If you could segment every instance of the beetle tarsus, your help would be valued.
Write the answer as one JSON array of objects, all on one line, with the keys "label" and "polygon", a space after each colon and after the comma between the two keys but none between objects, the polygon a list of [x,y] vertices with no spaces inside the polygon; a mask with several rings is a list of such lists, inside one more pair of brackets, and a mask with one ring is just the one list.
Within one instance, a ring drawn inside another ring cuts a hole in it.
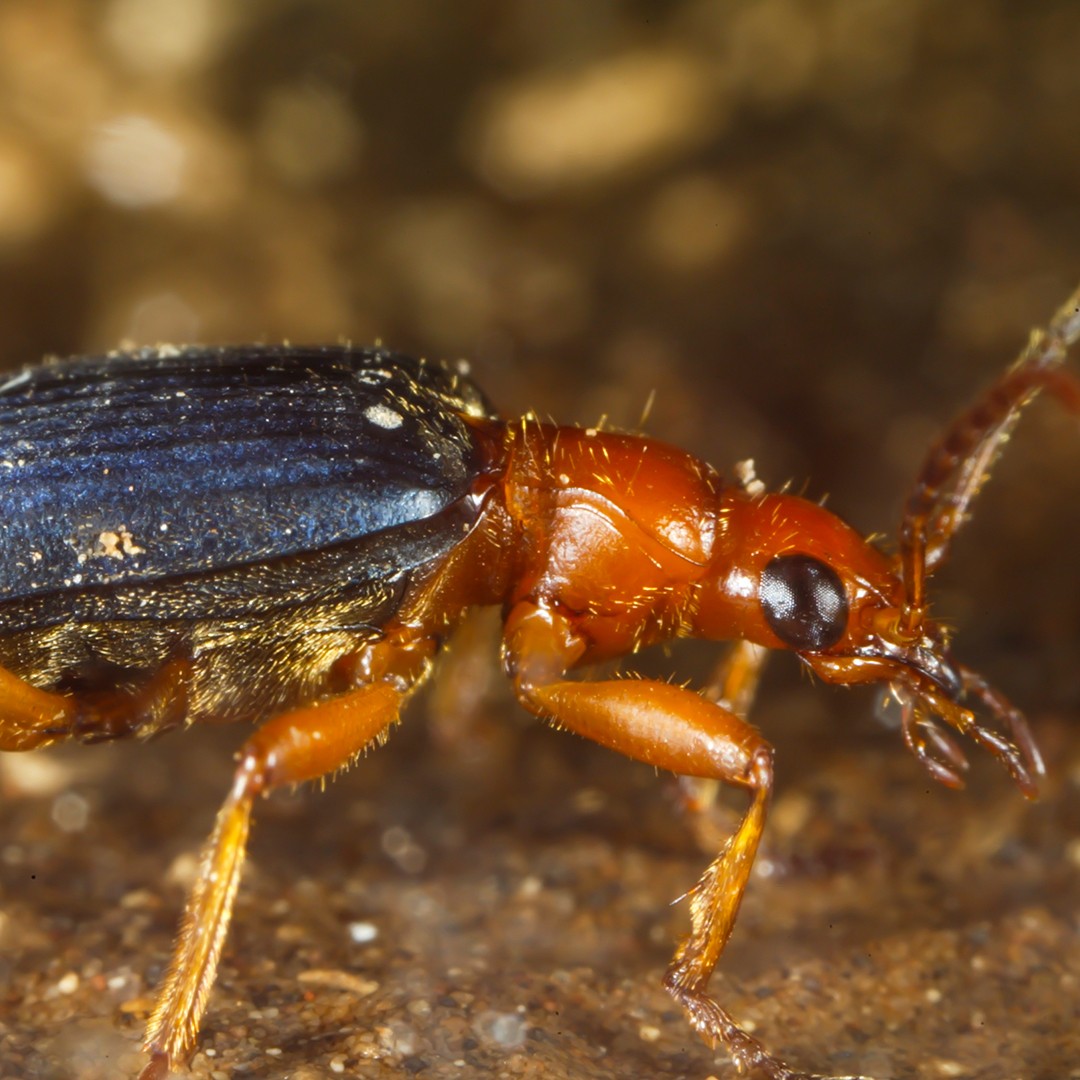
[{"label": "beetle tarsus", "polygon": [[149,1060],[140,1072],[137,1080],[167,1080],[172,1067],[168,1055],[158,1050],[150,1050],[149,1055]]},{"label": "beetle tarsus", "polygon": [[344,767],[367,746],[383,737],[398,717],[404,695],[386,683],[372,683],[310,707],[292,710],[267,723],[249,739],[240,756],[233,783],[201,857],[199,873],[189,896],[174,953],[145,1036],[144,1048],[167,1062],[183,1060],[192,1049],[209,996],[229,923],[242,869],[254,798],[281,785],[316,779]]}]

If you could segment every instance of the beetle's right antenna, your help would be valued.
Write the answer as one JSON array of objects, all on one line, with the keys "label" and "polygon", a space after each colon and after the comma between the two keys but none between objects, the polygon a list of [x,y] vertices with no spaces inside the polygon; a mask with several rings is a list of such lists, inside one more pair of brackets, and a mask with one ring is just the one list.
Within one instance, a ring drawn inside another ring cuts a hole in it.
[{"label": "beetle's right antenna", "polygon": [[1034,330],[1021,357],[973,406],[959,416],[929,452],[906,502],[900,532],[899,562],[906,595],[899,628],[902,633],[918,638],[926,612],[925,579],[946,560],[953,536],[966,519],[970,505],[983,486],[1023,407],[1044,389],[1058,397],[1072,413],[1080,414],[1080,379],[1062,367],[1068,348],[1080,338],[1080,289],[1076,290],[1044,329]]}]

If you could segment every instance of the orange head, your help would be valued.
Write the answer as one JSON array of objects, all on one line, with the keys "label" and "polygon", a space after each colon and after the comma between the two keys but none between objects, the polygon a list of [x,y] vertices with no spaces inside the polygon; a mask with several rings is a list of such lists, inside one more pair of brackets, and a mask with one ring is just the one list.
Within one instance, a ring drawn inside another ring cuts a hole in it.
[{"label": "orange head", "polygon": [[[743,638],[767,647],[790,649],[823,680],[837,684],[880,683],[899,704],[905,741],[934,777],[951,786],[960,786],[967,763],[961,750],[939,725],[941,720],[987,748],[1005,764],[1025,793],[1033,796],[1043,766],[1023,717],[979,676],[952,658],[945,629],[927,616],[924,604],[913,605],[905,584],[901,558],[889,559],[846,523],[820,505],[795,496],[775,494],[754,497],[734,491],[723,499],[714,558],[697,592],[691,634],[712,639]],[[980,726],[963,701],[975,698],[1006,730],[1007,736]]]}]

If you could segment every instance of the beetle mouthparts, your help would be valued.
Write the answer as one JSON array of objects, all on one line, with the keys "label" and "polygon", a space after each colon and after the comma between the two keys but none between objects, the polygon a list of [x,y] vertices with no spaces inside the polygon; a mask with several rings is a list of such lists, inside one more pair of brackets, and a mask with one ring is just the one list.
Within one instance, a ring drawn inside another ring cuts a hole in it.
[{"label": "beetle mouthparts", "polygon": [[[889,686],[901,709],[901,727],[907,746],[935,779],[953,788],[963,787],[962,773],[969,767],[964,753],[941,726],[943,722],[988,751],[1003,764],[1028,799],[1037,797],[1039,779],[1046,773],[1043,760],[1023,714],[977,673],[939,652],[941,681],[929,669],[913,665]],[[991,714],[1000,731],[978,723],[974,712],[960,703],[970,697]]]},{"label": "beetle mouthparts", "polygon": [[966,689],[958,665],[939,642],[924,638],[924,641],[910,650],[909,666],[935,684],[951,702],[959,702],[963,697]]}]

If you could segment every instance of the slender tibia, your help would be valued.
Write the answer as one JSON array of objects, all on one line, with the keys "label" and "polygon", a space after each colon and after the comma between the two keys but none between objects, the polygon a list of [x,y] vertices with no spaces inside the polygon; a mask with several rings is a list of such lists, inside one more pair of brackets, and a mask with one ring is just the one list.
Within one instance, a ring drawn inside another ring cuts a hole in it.
[{"label": "slender tibia", "polygon": [[194,1043],[213,982],[229,923],[242,868],[254,798],[279,786],[319,778],[345,766],[367,746],[384,738],[390,726],[398,719],[404,694],[387,683],[373,683],[310,707],[293,710],[268,721],[242,748],[231,790],[223,805],[201,859],[199,873],[187,903],[176,948],[143,1044],[151,1058],[139,1080],[157,1080],[186,1058]]},{"label": "slender tibia", "polygon": [[763,830],[772,786],[772,749],[756,730],[741,717],[687,689],[645,679],[573,682],[559,676],[582,651],[568,620],[549,610],[522,602],[506,621],[505,658],[524,706],[555,724],[636,759],[680,774],[726,782],[750,790],[752,800],[742,822],[690,894],[691,932],[679,947],[665,977],[665,986],[685,1010],[693,1026],[710,1045],[722,1043],[740,1069],[755,1067],[772,1080],[813,1080],[771,1055],[708,994],[708,982],[730,936]]}]

